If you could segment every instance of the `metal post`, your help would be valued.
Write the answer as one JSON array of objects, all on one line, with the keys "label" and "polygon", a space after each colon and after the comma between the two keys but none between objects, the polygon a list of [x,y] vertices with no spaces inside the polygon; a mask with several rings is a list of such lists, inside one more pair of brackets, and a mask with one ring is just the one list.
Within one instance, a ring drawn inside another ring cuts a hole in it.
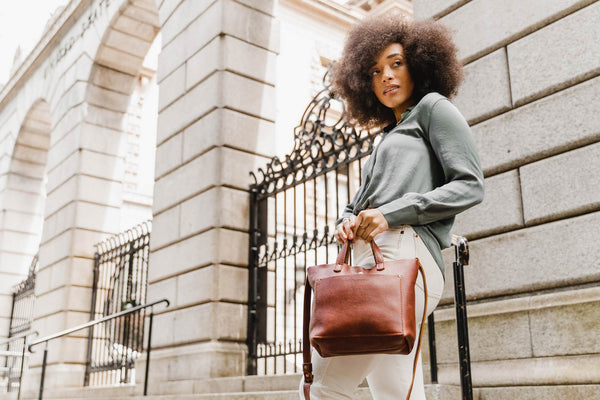
[{"label": "metal post", "polygon": [[472,388],[468,334],[468,327],[464,278],[463,263],[465,260],[464,254],[468,255],[466,239],[462,238],[455,248],[456,261],[453,263],[454,275],[456,316],[459,352],[460,375],[463,400],[473,400]]},{"label": "metal post", "polygon": [[[96,250],[94,257],[93,280],[93,286],[91,303],[90,312],[90,322],[95,318],[95,311],[97,292],[98,288],[99,270],[99,254]],[[92,347],[93,343],[93,333],[94,327],[90,325],[88,332],[87,354],[86,359],[86,369],[84,379],[84,386],[89,386],[90,375],[91,369]]]},{"label": "metal post", "polygon": [[435,384],[438,383],[437,370],[437,355],[436,351],[435,330],[435,326],[434,315],[433,313],[429,315],[427,325],[428,329],[429,349],[430,367],[431,383]]},{"label": "metal post", "polygon": [[150,360],[151,348],[151,342],[153,322],[153,307],[151,307],[149,325],[148,339],[147,346],[147,354],[145,371],[144,386],[144,390],[143,395],[146,396],[147,394],[148,381],[149,371]]},{"label": "metal post", "polygon": [[43,395],[44,383],[46,366],[47,360],[48,347],[48,343],[46,340],[44,350],[43,359],[42,370],[40,384],[39,395],[38,400],[42,400],[43,399]]},{"label": "metal post", "polygon": [[258,232],[257,221],[257,194],[255,189],[251,187],[250,194],[250,212],[249,253],[249,283],[248,292],[249,296],[248,301],[247,341],[248,352],[247,361],[247,375],[257,375],[257,302],[258,260],[258,240],[257,236]]},{"label": "metal post", "polygon": [[24,367],[25,357],[27,346],[27,335],[23,337],[24,342],[23,345],[21,363],[20,369],[19,384],[17,400],[21,400],[21,393],[23,378]]}]

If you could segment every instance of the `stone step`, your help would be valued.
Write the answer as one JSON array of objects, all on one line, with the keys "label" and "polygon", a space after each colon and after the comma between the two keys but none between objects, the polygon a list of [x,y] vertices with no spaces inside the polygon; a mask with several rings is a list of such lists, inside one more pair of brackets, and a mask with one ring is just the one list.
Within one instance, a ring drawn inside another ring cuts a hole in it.
[{"label": "stone step", "polygon": [[[287,375],[289,376],[257,377],[218,378],[198,381],[202,384],[196,386],[196,390],[212,390],[208,392],[194,393],[185,390],[186,385],[182,385],[176,393],[150,394],[144,398],[141,387],[131,385],[118,387],[56,388],[44,390],[44,399],[81,400],[85,399],[120,400],[220,400],[224,399],[237,400],[298,400],[298,391],[299,375]],[[447,385],[426,385],[427,400],[460,400],[460,387]],[[360,387],[355,394],[355,400],[372,400],[368,387]],[[37,392],[24,392],[21,400],[30,400],[37,399]],[[16,393],[0,395],[0,400],[16,400]],[[249,378],[243,389],[239,389],[240,383]]]},{"label": "stone step", "polygon": [[[298,394],[296,390],[282,390],[242,392],[231,392],[184,394],[170,394],[142,396],[140,388],[130,387],[85,388],[54,389],[45,392],[44,399],[58,399],[81,400],[97,399],[110,400],[259,400],[298,400]],[[583,384],[581,385],[523,386],[503,387],[482,387],[474,389],[474,400],[587,400],[600,400],[600,384]],[[426,385],[426,395],[428,400],[461,400],[461,392],[459,386],[443,385]],[[357,390],[354,400],[371,400],[372,398],[367,388],[363,387]],[[17,393],[0,394],[0,400],[16,400]],[[21,399],[26,400],[37,399],[37,393],[27,393]]]},{"label": "stone step", "polygon": [[[243,392],[207,393],[203,394],[181,394],[159,395],[150,395],[145,397],[140,395],[132,396],[111,395],[105,392],[101,394],[102,391],[98,391],[94,394],[90,393],[85,397],[50,397],[45,395],[43,399],[58,398],[73,400],[86,400],[93,399],[114,400],[225,400],[299,400],[298,390],[281,390],[279,391]],[[460,388],[452,386],[432,385],[426,385],[426,395],[428,400],[460,400]],[[354,400],[373,400],[368,388],[362,387],[355,391]],[[0,397],[2,400],[15,399],[17,397]],[[34,399],[38,397],[23,397],[24,400]]]}]

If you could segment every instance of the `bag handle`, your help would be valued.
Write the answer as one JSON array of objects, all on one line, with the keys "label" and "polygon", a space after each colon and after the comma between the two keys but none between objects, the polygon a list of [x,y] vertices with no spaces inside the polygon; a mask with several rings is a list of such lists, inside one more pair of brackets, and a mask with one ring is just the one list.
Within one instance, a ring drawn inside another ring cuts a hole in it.
[{"label": "bag handle", "polygon": [[[307,277],[305,283],[303,322],[303,340],[302,344],[303,350],[303,375],[304,377],[303,392],[305,400],[310,400],[310,387],[314,380],[314,376],[312,372],[311,351],[309,340],[309,328],[311,305],[311,296],[312,288]],[[427,316],[428,292],[426,278],[423,267],[417,257],[418,267],[423,280],[424,292],[424,305],[422,318],[413,365],[411,383],[405,400],[409,400],[412,392],[422,343],[423,329],[424,323]],[[375,256],[375,250],[376,248],[381,256],[381,252],[376,244],[372,247]],[[343,247],[340,253],[347,252],[347,248]],[[347,264],[347,257],[345,254],[345,264]],[[371,241],[372,245],[375,242]],[[336,262],[336,269],[338,264]]]},{"label": "bag handle", "polygon": [[[346,241],[343,245],[337,257],[335,266],[334,268],[334,272],[341,272],[343,266],[349,265],[348,264],[350,250],[349,241]],[[377,244],[372,240],[370,243],[372,251],[375,261],[377,270],[382,272],[385,268],[384,263],[384,259],[381,251]]]}]

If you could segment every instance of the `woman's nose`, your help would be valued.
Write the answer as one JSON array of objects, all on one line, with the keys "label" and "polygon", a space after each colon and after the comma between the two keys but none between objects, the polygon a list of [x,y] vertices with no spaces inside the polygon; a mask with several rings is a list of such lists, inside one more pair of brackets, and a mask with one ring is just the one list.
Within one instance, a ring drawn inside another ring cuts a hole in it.
[{"label": "woman's nose", "polygon": [[383,71],[382,76],[384,80],[388,80],[394,77],[393,76],[391,69],[389,67],[385,67]]}]

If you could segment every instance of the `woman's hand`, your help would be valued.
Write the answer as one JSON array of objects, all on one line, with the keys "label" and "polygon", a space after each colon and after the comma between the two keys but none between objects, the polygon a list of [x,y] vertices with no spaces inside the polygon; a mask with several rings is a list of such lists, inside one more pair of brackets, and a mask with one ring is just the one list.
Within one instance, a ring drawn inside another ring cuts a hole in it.
[{"label": "woman's hand", "polygon": [[354,238],[354,234],[353,229],[355,226],[356,216],[351,216],[351,217],[343,219],[341,223],[337,225],[334,235],[340,244],[344,244],[348,239],[351,243]]},{"label": "woman's hand", "polygon": [[353,232],[355,237],[362,239],[368,242],[372,241],[376,235],[385,231],[389,228],[387,221],[382,213],[376,209],[368,209],[360,212],[359,215],[355,218]]}]

